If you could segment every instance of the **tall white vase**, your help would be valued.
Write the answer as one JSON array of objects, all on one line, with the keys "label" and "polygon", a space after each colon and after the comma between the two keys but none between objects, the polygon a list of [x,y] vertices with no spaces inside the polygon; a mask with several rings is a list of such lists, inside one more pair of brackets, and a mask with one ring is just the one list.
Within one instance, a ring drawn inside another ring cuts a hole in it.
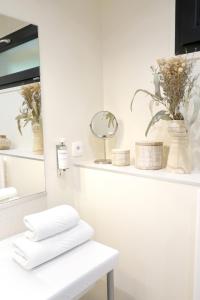
[{"label": "tall white vase", "polygon": [[43,134],[42,127],[41,123],[34,123],[32,124],[33,138],[33,153],[36,154],[40,155],[43,154]]},{"label": "tall white vase", "polygon": [[170,147],[168,159],[167,164],[167,170],[171,172],[182,174],[191,173],[191,159],[188,134],[183,120],[174,120],[169,123],[169,125],[168,129],[170,136]]},{"label": "tall white vase", "polygon": [[149,136],[151,140],[153,140],[163,142],[163,168],[166,168],[167,164],[168,157],[169,153],[170,143],[170,136],[168,130],[169,125],[171,121],[167,120],[161,120],[155,124],[152,128],[148,136]]}]

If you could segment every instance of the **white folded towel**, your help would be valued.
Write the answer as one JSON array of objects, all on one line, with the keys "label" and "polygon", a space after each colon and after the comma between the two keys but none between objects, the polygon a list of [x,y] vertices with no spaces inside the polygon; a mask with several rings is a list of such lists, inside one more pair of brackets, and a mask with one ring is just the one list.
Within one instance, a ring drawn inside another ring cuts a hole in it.
[{"label": "white folded towel", "polygon": [[13,259],[19,264],[23,267],[28,270],[40,265],[43,263],[48,261],[67,251],[68,251],[81,244],[91,239],[94,233],[92,227],[85,222],[81,220],[78,225],[70,230],[64,232],[39,242],[34,242],[30,240],[23,236],[19,237],[13,244],[14,248],[13,255]]},{"label": "white folded towel", "polygon": [[30,230],[25,233],[26,237],[33,241],[38,241],[47,238],[56,234],[72,228],[77,225],[80,219],[78,212],[72,207],[68,205],[61,205],[41,212],[29,215],[24,217],[24,225]]},{"label": "white folded towel", "polygon": [[12,187],[7,187],[9,188],[4,188],[0,189],[0,201],[1,201],[12,198],[17,196],[17,192],[16,188]]}]

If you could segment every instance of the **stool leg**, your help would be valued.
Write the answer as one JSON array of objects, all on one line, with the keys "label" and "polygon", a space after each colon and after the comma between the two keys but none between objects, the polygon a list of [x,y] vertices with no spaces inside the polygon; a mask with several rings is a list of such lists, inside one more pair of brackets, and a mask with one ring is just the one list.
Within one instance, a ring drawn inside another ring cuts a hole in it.
[{"label": "stool leg", "polygon": [[108,273],[107,276],[107,300],[114,300],[114,271],[112,271]]}]

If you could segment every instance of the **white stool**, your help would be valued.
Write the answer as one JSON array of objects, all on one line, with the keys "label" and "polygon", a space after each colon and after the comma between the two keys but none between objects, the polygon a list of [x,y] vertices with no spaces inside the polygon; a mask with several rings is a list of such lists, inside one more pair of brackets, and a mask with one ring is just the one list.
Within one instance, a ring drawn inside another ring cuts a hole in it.
[{"label": "white stool", "polygon": [[90,241],[54,259],[30,271],[26,271],[14,262],[11,257],[11,244],[15,236],[6,240],[0,241],[0,280],[1,284],[0,293],[0,299],[5,300],[11,300],[15,299],[24,300],[68,300],[77,299],[101,278],[105,275],[107,275],[107,300],[114,300],[114,271],[118,258],[118,251],[94,241]]}]

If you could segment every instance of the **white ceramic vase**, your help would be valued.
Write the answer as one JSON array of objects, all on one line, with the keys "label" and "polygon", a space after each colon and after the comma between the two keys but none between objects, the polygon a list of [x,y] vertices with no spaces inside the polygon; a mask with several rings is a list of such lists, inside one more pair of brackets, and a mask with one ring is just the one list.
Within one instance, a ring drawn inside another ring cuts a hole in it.
[{"label": "white ceramic vase", "polygon": [[33,153],[39,155],[43,154],[43,134],[42,127],[41,123],[34,123],[32,124],[33,138]]},{"label": "white ceramic vase", "polygon": [[167,164],[167,170],[171,172],[182,174],[192,173],[191,172],[191,159],[189,143],[188,133],[183,120],[174,120],[170,122],[169,121],[168,133],[169,131],[170,139],[170,147],[168,159]]},{"label": "white ceramic vase", "polygon": [[164,142],[163,143],[163,168],[166,168],[168,156],[169,154],[170,140],[170,136],[168,131],[169,123],[172,121],[166,120],[161,120],[155,124],[152,128],[148,136],[151,140]]}]

